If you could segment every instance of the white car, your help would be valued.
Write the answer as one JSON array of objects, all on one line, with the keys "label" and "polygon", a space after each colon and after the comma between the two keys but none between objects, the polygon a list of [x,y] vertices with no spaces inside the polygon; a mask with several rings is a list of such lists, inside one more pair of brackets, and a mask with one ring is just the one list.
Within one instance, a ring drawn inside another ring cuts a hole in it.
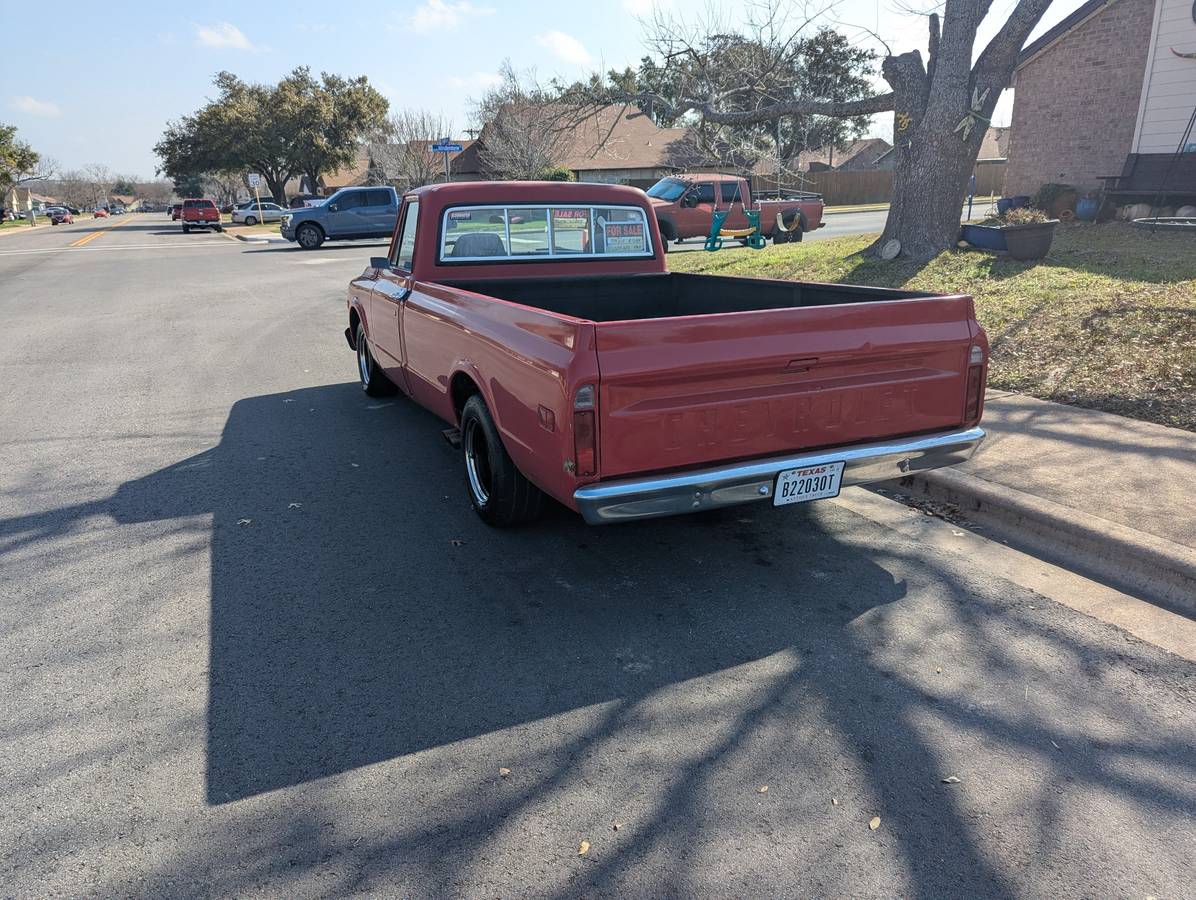
[{"label": "white car", "polygon": [[280,205],[270,202],[262,202],[260,206],[256,205],[234,208],[231,214],[231,220],[233,224],[244,224],[250,226],[256,225],[260,222],[279,222],[286,211]]}]

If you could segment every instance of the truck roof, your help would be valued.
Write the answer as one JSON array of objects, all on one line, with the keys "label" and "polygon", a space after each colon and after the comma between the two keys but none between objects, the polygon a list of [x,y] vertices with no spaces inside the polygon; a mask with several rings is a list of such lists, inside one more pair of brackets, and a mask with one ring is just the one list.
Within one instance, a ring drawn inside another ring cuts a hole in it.
[{"label": "truck roof", "polygon": [[541,181],[480,181],[431,184],[408,191],[406,196],[419,195],[421,202],[428,201],[444,206],[466,203],[517,203],[541,200],[562,203],[599,203],[645,205],[645,194],[637,188],[621,185],[579,182]]},{"label": "truck roof", "polygon": [[746,179],[742,176],[724,173],[676,173],[667,177],[683,181],[709,181],[718,182],[741,181]]}]

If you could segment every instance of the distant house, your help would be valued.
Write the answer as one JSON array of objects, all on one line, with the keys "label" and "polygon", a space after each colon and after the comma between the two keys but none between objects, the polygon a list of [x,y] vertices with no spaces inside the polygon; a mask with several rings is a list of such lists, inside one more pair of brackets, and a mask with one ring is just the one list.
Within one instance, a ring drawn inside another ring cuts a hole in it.
[{"label": "distant house", "polygon": [[[570,128],[557,153],[557,164],[570,170],[577,181],[623,184],[644,188],[649,187],[662,177],[696,161],[689,128],[666,128],[658,126],[651,118],[637,108],[617,104],[605,107]],[[485,125],[472,146],[465,149],[453,165],[453,176],[463,179],[487,179],[486,152],[487,131],[491,126]]]},{"label": "distant house", "polygon": [[[1006,194],[1031,194],[1046,182],[1070,183],[1083,190],[1099,187],[1100,179],[1142,166],[1165,167],[1177,149],[1196,102],[1196,15],[1191,0],[1090,0],[1022,51],[1015,72],[1012,126],[1005,183]],[[1189,150],[1196,151],[1196,137],[1191,137]],[[1196,177],[1189,176],[1192,190],[1196,191]]]}]

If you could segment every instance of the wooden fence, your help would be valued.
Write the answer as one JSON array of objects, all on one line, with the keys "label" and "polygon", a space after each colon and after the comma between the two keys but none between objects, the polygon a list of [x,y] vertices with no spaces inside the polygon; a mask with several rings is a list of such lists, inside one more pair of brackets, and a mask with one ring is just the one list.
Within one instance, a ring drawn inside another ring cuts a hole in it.
[{"label": "wooden fence", "polygon": [[[815,191],[821,193],[828,206],[886,203],[892,200],[892,172],[887,170],[831,170],[804,174],[803,178],[782,176],[781,189]],[[976,167],[976,196],[1001,195],[1004,180],[1005,160],[979,162]],[[772,178],[754,176],[753,181],[753,192],[765,194],[776,190],[777,182]]]}]

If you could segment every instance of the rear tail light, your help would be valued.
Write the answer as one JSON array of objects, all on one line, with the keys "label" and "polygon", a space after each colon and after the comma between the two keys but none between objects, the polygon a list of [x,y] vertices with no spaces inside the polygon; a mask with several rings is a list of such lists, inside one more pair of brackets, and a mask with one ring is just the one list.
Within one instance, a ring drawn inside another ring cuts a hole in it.
[{"label": "rear tail light", "polygon": [[980,417],[984,383],[984,352],[980,346],[975,345],[970,348],[968,361],[967,382],[964,417],[964,424],[969,426],[977,423]]},{"label": "rear tail light", "polygon": [[575,473],[579,476],[591,476],[596,474],[596,436],[594,406],[595,402],[595,390],[593,385],[584,385],[578,389],[574,399],[573,430],[575,446]]}]

